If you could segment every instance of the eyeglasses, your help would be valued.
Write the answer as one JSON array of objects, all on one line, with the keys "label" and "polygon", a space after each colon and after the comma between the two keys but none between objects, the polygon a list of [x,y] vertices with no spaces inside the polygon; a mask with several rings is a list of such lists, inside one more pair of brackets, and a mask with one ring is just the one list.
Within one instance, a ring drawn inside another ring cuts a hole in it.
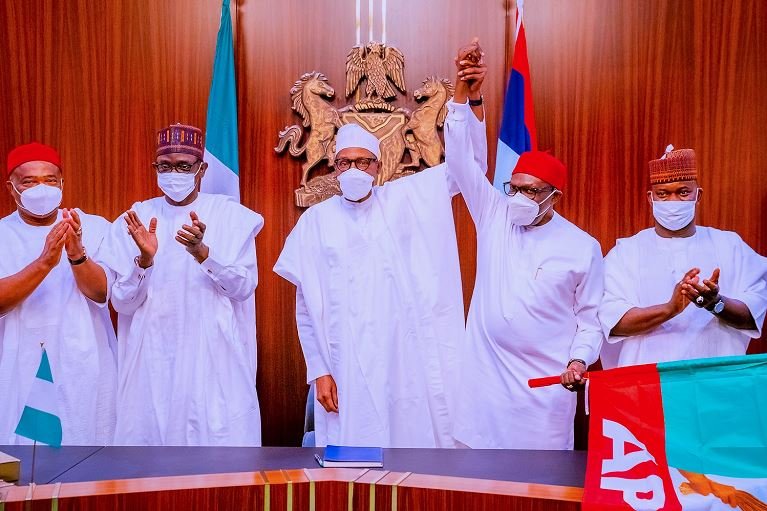
[{"label": "eyeglasses", "polygon": [[509,196],[513,196],[520,192],[529,199],[533,199],[541,193],[550,192],[556,189],[553,187],[538,188],[532,187],[518,187],[513,185],[509,182],[503,182],[504,192]]},{"label": "eyeglasses", "polygon": [[198,160],[192,163],[182,162],[175,164],[164,162],[153,162],[152,165],[158,173],[168,173],[172,172],[185,173],[191,173],[194,165],[198,164],[202,164],[202,160]]},{"label": "eyeglasses", "polygon": [[376,158],[368,158],[360,157],[362,158],[351,159],[345,158],[335,159],[334,165],[337,170],[344,171],[348,170],[352,164],[358,169],[364,171],[369,167],[371,163],[377,161]]}]

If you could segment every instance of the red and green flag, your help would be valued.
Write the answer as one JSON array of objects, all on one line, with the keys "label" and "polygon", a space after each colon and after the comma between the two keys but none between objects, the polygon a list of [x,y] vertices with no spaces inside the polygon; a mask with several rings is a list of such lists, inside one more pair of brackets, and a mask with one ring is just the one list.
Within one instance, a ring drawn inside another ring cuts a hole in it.
[{"label": "red and green flag", "polygon": [[767,511],[767,355],[752,355],[633,366],[589,373],[590,432],[588,461],[583,501],[583,510],[718,510]]}]

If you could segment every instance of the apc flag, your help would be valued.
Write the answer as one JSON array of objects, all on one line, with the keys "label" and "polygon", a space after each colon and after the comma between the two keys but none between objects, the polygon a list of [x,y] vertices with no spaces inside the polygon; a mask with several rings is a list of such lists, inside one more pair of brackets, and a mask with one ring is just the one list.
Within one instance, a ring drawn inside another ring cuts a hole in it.
[{"label": "apc flag", "polygon": [[226,194],[240,201],[237,107],[233,38],[229,0],[223,0],[222,5],[220,25],[217,40],[212,79],[208,102],[204,159],[209,165],[201,185],[201,190],[206,193]]},{"label": "apc flag", "polygon": [[30,392],[15,432],[18,435],[59,448],[62,442],[62,427],[57,408],[56,391],[47,352],[43,349],[38,370],[32,384]]},{"label": "apc flag", "polygon": [[633,366],[590,373],[588,381],[590,414],[589,452],[582,510],[722,510],[767,511],[767,359],[767,354],[706,359]]},{"label": "apc flag", "polygon": [[517,4],[516,25],[516,38],[512,66],[505,97],[503,114],[497,150],[496,165],[493,184],[495,188],[503,191],[503,183],[508,181],[520,155],[524,152],[537,149],[532,93],[525,32],[523,21],[523,0],[518,0]]}]

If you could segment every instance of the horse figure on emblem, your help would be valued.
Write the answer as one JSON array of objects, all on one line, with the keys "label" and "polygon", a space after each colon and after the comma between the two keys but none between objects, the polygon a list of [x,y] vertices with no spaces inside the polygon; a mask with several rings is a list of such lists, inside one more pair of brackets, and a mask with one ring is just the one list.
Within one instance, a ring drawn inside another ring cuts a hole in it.
[{"label": "horse figure on emblem", "polygon": [[[337,110],[331,102],[336,94],[324,74],[316,71],[304,74],[291,88],[291,109],[302,118],[301,125],[295,124],[281,130],[275,151],[280,153],[288,149],[293,157],[305,156],[299,188],[295,190],[295,202],[300,207],[308,207],[340,193],[336,172],[323,173],[311,178],[311,170],[324,160],[331,166],[335,150],[335,132],[342,124],[357,123],[380,139],[381,168],[376,180],[377,185],[414,173],[421,167],[421,160],[428,166],[438,165],[442,161],[444,149],[437,130],[443,126],[447,111],[446,102],[453,92],[451,81],[432,76],[423,81],[422,86],[414,92],[414,98],[422,104],[413,112],[392,104],[399,91],[405,94],[404,57],[399,50],[381,43],[371,42],[364,46],[356,46],[347,54],[345,95],[347,99],[356,93],[356,102]],[[407,151],[410,161],[401,163]],[[300,145],[306,131],[306,142]]]}]

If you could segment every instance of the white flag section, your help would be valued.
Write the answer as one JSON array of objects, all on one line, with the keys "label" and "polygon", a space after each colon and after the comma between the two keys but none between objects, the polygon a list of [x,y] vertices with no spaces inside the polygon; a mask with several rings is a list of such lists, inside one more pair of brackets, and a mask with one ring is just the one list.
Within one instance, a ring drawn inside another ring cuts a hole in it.
[{"label": "white flag section", "polygon": [[217,40],[212,79],[208,102],[204,159],[209,165],[201,185],[201,191],[207,193],[226,194],[240,201],[237,113],[237,104],[232,27],[229,0],[223,0],[220,25]]},{"label": "white flag section", "polygon": [[62,442],[62,427],[57,405],[56,390],[47,353],[43,348],[39,367],[17,427],[15,433],[21,436],[56,447],[60,447]]}]

